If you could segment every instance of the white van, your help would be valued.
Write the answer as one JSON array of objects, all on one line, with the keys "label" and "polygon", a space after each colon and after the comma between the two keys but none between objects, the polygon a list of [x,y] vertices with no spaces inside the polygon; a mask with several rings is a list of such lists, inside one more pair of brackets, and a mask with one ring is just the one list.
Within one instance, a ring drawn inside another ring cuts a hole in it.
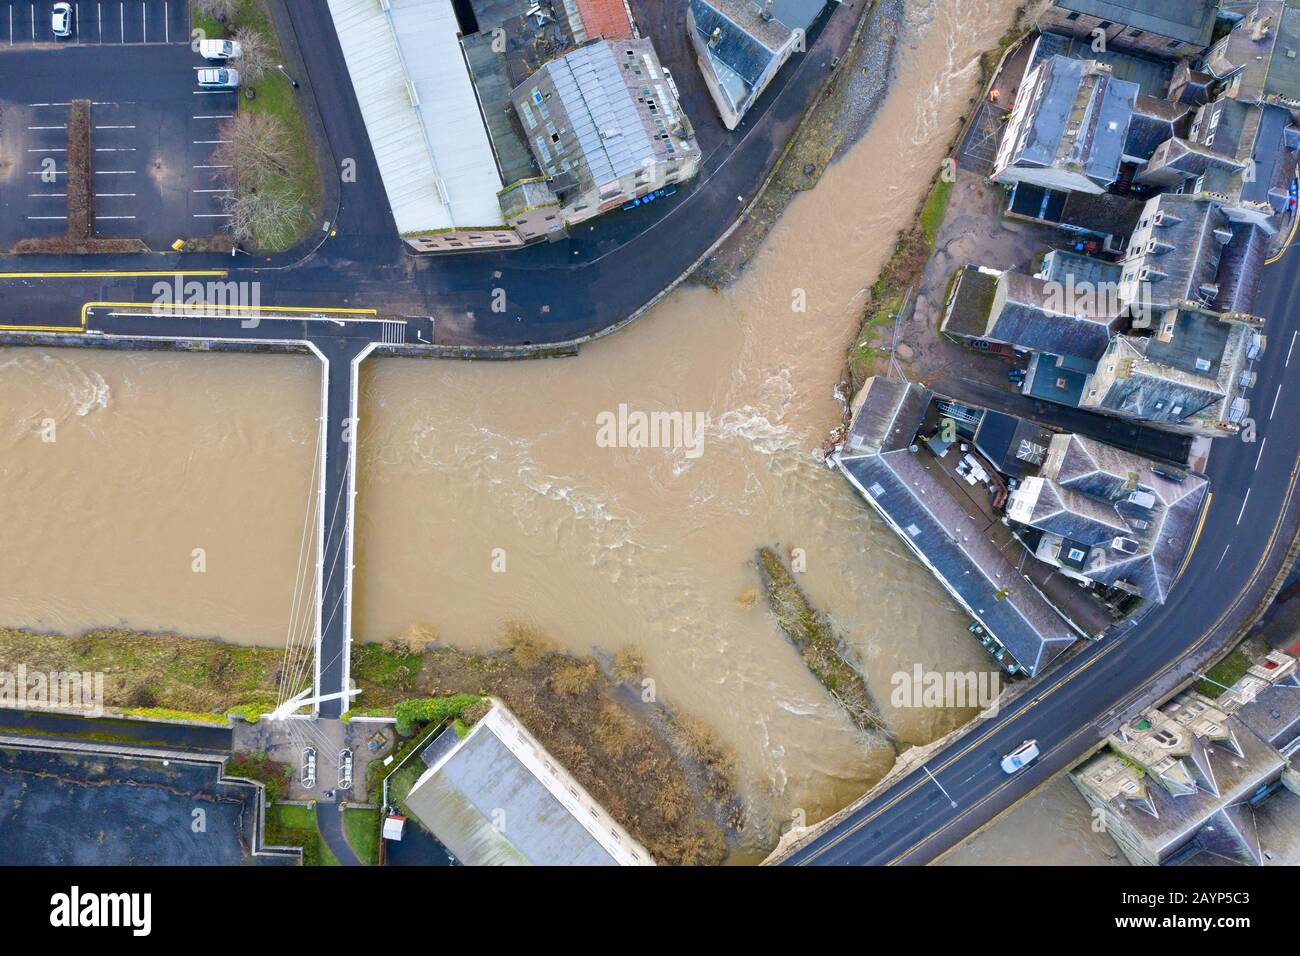
[{"label": "white van", "polygon": [[239,87],[240,77],[238,70],[223,67],[202,69],[196,71],[197,82],[200,87],[214,89],[234,89]]}]

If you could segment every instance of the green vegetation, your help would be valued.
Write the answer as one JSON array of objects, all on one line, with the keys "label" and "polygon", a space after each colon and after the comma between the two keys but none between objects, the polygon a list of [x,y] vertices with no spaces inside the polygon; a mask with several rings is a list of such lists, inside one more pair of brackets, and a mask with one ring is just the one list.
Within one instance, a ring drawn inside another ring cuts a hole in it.
[{"label": "green vegetation", "polygon": [[[563,654],[533,629],[513,624],[506,627],[504,649],[479,655],[427,644],[435,635],[418,630],[387,644],[358,644],[353,651],[353,673],[370,713],[394,713],[402,706],[403,728],[417,734],[397,742],[392,768],[424,738],[421,727],[437,728],[450,718],[453,732],[464,734],[488,705],[481,699],[489,695],[502,699],[538,739],[617,820],[661,862],[714,864],[727,857],[727,828],[737,832],[743,825],[743,812],[735,792],[735,757],[706,727],[655,703],[645,704],[619,684],[637,679],[645,664],[633,648],[618,657],[616,680],[606,675],[593,657]],[[100,630],[73,637],[0,629],[0,669],[14,669],[20,661],[35,670],[94,670],[105,673],[105,705],[146,715],[220,722],[228,711],[254,716],[275,707],[282,649],[245,647],[192,637]],[[239,756],[228,764],[228,773],[264,781],[272,803],[284,792],[292,770],[255,754]],[[424,768],[414,757],[389,783],[399,801]],[[377,795],[386,767],[374,761],[367,772],[369,792]]]},{"label": "green vegetation", "polygon": [[1230,687],[1243,677],[1254,663],[1267,654],[1269,648],[1266,642],[1256,637],[1250,637],[1240,643],[1213,667],[1204,673],[1212,680],[1199,679],[1192,689],[1211,699],[1217,699],[1224,691],[1224,687]]},{"label": "green vegetation", "polygon": [[440,723],[446,720],[458,718],[473,706],[483,702],[483,698],[475,695],[466,695],[462,694],[439,698],[429,698],[405,701],[397,705],[394,712],[397,733],[407,737],[414,732],[417,725],[433,722]]},{"label": "green vegetation", "polygon": [[870,289],[870,298],[864,309],[863,319],[848,354],[848,367],[850,382],[855,393],[874,372],[874,367],[884,354],[877,344],[882,329],[893,323],[908,291],[917,284],[933,250],[946,210],[953,184],[938,176],[923,204],[914,225],[900,234],[891,257]]},{"label": "green vegetation", "polygon": [[942,224],[954,182],[941,176],[928,196],[921,212],[920,222],[926,245],[933,251],[939,229]]},{"label": "green vegetation", "polygon": [[303,853],[303,866],[340,866],[339,862],[325,842],[319,831],[314,808],[303,806],[278,804],[267,808],[265,840],[269,845],[302,847]]},{"label": "green vegetation", "polygon": [[844,709],[860,729],[893,744],[894,738],[879,715],[862,675],[844,659],[840,652],[840,645],[827,621],[811,604],[780,558],[771,548],[759,548],[758,565],[770,605],[778,624],[795,646],[808,668]]},{"label": "green vegetation", "polygon": [[[262,231],[255,235],[253,242],[258,248],[274,251],[291,247],[305,235],[315,219],[322,193],[320,176],[311,142],[296,100],[296,92],[288,80],[276,70],[271,69],[253,84],[244,84],[239,100],[241,110],[273,116],[285,132],[292,157],[283,172],[276,170],[267,174],[267,189],[301,198],[298,212],[290,230]],[[283,62],[278,39],[263,0],[242,0],[237,13],[225,25],[205,15],[192,3],[192,28],[203,30],[207,38],[229,37],[238,31],[253,31],[265,39],[265,54],[271,63]],[[242,93],[251,88],[256,96],[249,101]]]},{"label": "green vegetation", "polygon": [[379,809],[347,808],[344,812],[344,828],[347,841],[363,864],[371,866],[378,865],[381,818]]},{"label": "green vegetation", "polygon": [[282,793],[291,782],[293,770],[289,764],[271,760],[265,752],[235,752],[227,762],[225,771],[228,776],[244,778],[261,782],[265,787],[268,807],[278,801]]}]

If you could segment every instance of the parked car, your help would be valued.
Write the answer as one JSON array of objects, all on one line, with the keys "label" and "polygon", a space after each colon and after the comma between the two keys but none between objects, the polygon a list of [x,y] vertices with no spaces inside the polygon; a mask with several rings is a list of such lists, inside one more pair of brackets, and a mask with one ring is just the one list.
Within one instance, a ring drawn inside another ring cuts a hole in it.
[{"label": "parked car", "polygon": [[239,87],[240,81],[240,74],[236,69],[222,67],[201,69],[196,71],[197,82],[200,87],[214,89],[234,89]]},{"label": "parked car", "polygon": [[226,39],[206,39],[199,42],[199,54],[209,61],[221,61],[240,58],[242,51],[239,41]]},{"label": "parked car", "polygon": [[72,5],[67,2],[59,2],[54,4],[51,15],[51,25],[54,36],[63,38],[71,36],[73,29],[73,14]]},{"label": "parked car", "polygon": [[1011,753],[1002,758],[1001,767],[1005,774],[1011,775],[1022,769],[1039,756],[1039,751],[1036,740],[1026,740]]}]

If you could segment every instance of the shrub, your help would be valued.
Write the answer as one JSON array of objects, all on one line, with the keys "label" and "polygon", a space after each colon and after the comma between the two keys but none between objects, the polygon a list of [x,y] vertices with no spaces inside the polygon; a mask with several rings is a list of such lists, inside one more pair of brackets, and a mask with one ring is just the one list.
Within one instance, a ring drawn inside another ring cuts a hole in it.
[{"label": "shrub", "polygon": [[418,724],[443,721],[456,718],[472,706],[480,703],[482,699],[476,695],[454,695],[446,697],[436,697],[405,701],[398,704],[393,711],[396,721],[396,731],[403,736],[409,736]]}]

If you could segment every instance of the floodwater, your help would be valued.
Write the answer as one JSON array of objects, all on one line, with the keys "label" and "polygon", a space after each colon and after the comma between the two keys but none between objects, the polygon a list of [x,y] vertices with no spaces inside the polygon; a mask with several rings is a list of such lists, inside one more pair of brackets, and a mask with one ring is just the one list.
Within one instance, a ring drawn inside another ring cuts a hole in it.
[{"label": "floodwater", "polygon": [[[865,138],[788,210],[746,275],[724,294],[684,287],[624,332],[589,346],[577,359],[513,364],[472,364],[370,359],[362,372],[355,633],[360,641],[403,636],[413,629],[470,649],[493,646],[507,621],[529,622],[566,649],[611,653],[630,643],[640,650],[659,700],[713,724],[737,753],[748,819],[744,860],[762,855],[793,814],[813,822],[850,801],[889,767],[893,754],[871,749],[801,662],[766,610],[752,557],[761,544],[797,550],[807,565],[800,582],[854,651],[889,722],[903,741],[927,742],[969,717],[971,709],[892,708],[891,676],[918,663],[928,670],[983,670],[988,665],[949,599],[846,485],[812,454],[840,415],[832,391],[870,283],[920,200],[975,90],[978,56],[1006,32],[1016,5],[1012,0],[932,0],[910,4],[892,92]],[[7,546],[0,550],[0,623],[68,631],[114,622],[273,645],[284,641],[314,443],[315,372],[309,361],[288,357],[136,355],[0,349],[0,520]],[[596,423],[623,404],[630,411],[705,415],[700,444],[673,448],[604,447]],[[59,422],[57,442],[42,442],[39,426],[47,416]],[[206,548],[206,573],[191,570],[194,548]]]}]

